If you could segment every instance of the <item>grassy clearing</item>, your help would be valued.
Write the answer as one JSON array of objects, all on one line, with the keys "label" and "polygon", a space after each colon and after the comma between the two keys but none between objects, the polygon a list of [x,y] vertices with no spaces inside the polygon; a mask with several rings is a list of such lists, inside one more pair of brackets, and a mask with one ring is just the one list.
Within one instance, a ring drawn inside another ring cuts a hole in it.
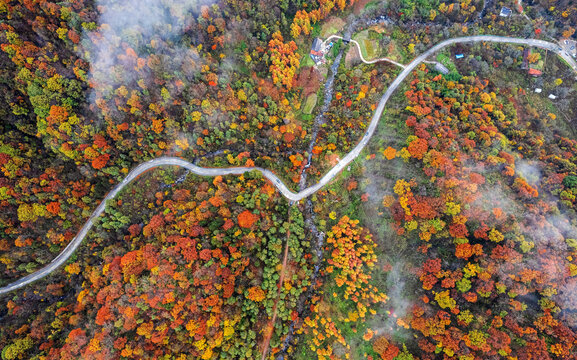
[{"label": "grassy clearing", "polygon": [[372,41],[365,39],[363,42],[365,52],[368,58],[373,59],[371,58],[375,57],[375,47]]},{"label": "grassy clearing", "polygon": [[317,94],[312,94],[307,97],[305,104],[303,108],[303,113],[306,114],[311,114],[313,110],[317,103],[318,98]]},{"label": "grassy clearing", "polygon": [[311,58],[308,53],[309,52],[307,52],[303,54],[300,62],[300,68],[306,67],[310,67],[315,65],[314,61]]},{"label": "grassy clearing", "polygon": [[360,32],[356,34],[353,38],[355,40],[359,43],[362,55],[367,60],[371,60],[376,57],[379,53],[379,47],[377,41],[370,38],[370,30],[368,29]]}]

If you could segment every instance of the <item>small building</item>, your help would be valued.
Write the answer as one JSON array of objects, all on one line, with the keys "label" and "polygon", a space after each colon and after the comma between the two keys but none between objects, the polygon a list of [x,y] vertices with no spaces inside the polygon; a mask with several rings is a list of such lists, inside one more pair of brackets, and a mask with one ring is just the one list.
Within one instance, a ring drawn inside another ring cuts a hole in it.
[{"label": "small building", "polygon": [[535,93],[539,93],[538,94],[542,93],[542,89],[540,88],[536,88],[535,91]]},{"label": "small building", "polygon": [[549,99],[554,100],[558,97],[557,96],[553,94],[551,94],[547,97],[549,97]]},{"label": "small building", "polygon": [[324,62],[324,55],[322,47],[323,43],[321,39],[317,38],[315,38],[313,42],[311,50],[309,54],[311,58],[317,65]]},{"label": "small building", "polygon": [[542,71],[534,68],[530,68],[528,72],[529,75],[536,77],[538,77],[542,75]]},{"label": "small building", "polygon": [[464,54],[456,54],[456,59],[460,59],[464,58]]},{"label": "small building", "polygon": [[435,65],[435,70],[442,74],[446,75],[450,72],[448,68],[442,64],[438,62],[436,62]]},{"label": "small building", "polygon": [[507,17],[511,16],[512,12],[512,10],[510,8],[506,7],[502,7],[502,8],[500,12],[500,16],[503,17]]}]

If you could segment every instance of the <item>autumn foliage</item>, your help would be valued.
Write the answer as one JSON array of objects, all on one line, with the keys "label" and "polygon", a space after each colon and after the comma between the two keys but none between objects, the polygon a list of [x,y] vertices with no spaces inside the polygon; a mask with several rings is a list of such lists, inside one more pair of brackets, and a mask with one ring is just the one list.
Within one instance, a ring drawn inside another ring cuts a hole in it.
[{"label": "autumn foliage", "polygon": [[[364,321],[376,312],[374,308],[386,302],[387,296],[381,292],[372,284],[371,274],[376,265],[375,244],[370,233],[365,229],[359,226],[359,221],[343,216],[327,235],[327,249],[328,255],[326,272],[330,277],[330,285],[337,288],[339,293],[326,294],[325,298],[313,298],[312,315],[304,319],[304,331],[313,335],[308,345],[310,350],[316,353],[319,359],[331,359],[335,356],[334,349],[343,346],[349,348],[341,329],[343,324],[359,321]],[[331,304],[337,301],[343,301],[350,305],[352,310],[347,314],[333,314],[329,312]],[[367,342],[372,337],[368,337]]]},{"label": "autumn foliage", "polygon": [[[576,244],[566,226],[567,219],[553,219],[551,211],[561,206],[572,208],[574,199],[560,203],[550,194],[564,194],[562,200],[572,198],[560,180],[558,157],[544,154],[562,154],[561,147],[577,145],[574,141],[557,136],[550,142],[543,141],[543,134],[522,127],[518,119],[503,106],[495,88],[488,82],[470,76],[454,83],[439,75],[431,79],[425,67],[421,67],[406,94],[406,124],[411,131],[398,161],[412,162],[425,175],[420,179],[397,179],[393,186],[394,196],[387,195],[381,203],[388,209],[398,235],[410,241],[417,239],[423,243],[419,248],[426,258],[418,266],[417,275],[421,289],[416,292],[421,296],[401,324],[407,323],[414,333],[423,358],[435,358],[432,354],[443,354],[444,358],[454,357],[476,359],[510,356],[521,359],[562,357],[575,351],[575,318],[564,311],[575,307],[560,291],[574,287],[577,267],[574,263]],[[387,354],[387,339],[380,338],[373,343],[373,349],[380,354]],[[440,95],[439,89],[454,89],[453,94],[461,96],[458,104],[455,98]],[[433,184],[435,196],[416,195]],[[535,178],[536,168],[552,177]],[[537,293],[539,302],[531,302]],[[559,247],[552,251],[549,246]]]},{"label": "autumn foliage", "polygon": [[254,214],[248,210],[244,211],[238,215],[238,225],[244,228],[251,228],[256,221],[258,220],[258,216]]},{"label": "autumn foliage", "polygon": [[297,47],[294,41],[291,41],[285,44],[283,37],[279,32],[275,32],[268,45],[271,56],[271,60],[270,71],[272,75],[273,82],[276,84],[282,85],[289,90],[293,87],[293,79],[296,73],[296,70],[299,66],[300,55],[295,52]]}]

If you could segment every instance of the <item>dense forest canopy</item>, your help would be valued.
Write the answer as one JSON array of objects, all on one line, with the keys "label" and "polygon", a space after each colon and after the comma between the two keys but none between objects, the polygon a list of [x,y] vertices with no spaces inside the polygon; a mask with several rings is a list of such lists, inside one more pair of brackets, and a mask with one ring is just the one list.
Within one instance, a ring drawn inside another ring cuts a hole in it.
[{"label": "dense forest canopy", "polygon": [[[368,146],[331,182],[300,203],[286,200],[271,181],[254,170],[240,175],[203,177],[173,166],[163,166],[140,175],[110,200],[77,250],[64,265],[34,283],[0,296],[0,357],[4,359],[399,359],[577,359],[577,158],[575,74],[557,50],[478,42],[445,47],[412,70],[387,104]],[[178,157],[205,168],[260,167],[271,170],[294,192],[316,183],[362,140],[382,95],[409,62],[442,40],[480,34],[544,40],[570,49],[576,38],[577,8],[573,1],[391,0],[69,0],[0,0],[0,288],[43,268],[69,245],[105,196],[139,164],[165,156]]]}]

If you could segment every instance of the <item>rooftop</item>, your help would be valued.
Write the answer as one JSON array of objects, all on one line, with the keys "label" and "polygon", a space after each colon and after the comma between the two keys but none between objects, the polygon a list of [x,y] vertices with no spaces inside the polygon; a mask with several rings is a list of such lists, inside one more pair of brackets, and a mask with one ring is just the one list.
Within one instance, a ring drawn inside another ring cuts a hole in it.
[{"label": "rooftop", "polygon": [[510,8],[506,7],[502,7],[502,8],[500,12],[500,16],[503,17],[508,17],[512,14],[512,10]]},{"label": "rooftop", "polygon": [[320,52],[322,49],[322,43],[323,43],[321,39],[319,38],[315,38],[312,44],[311,53],[314,51],[316,52]]},{"label": "rooftop", "polygon": [[528,75],[536,76],[540,76],[542,75],[542,71],[539,70],[534,68],[530,68],[528,72],[530,74]]}]

